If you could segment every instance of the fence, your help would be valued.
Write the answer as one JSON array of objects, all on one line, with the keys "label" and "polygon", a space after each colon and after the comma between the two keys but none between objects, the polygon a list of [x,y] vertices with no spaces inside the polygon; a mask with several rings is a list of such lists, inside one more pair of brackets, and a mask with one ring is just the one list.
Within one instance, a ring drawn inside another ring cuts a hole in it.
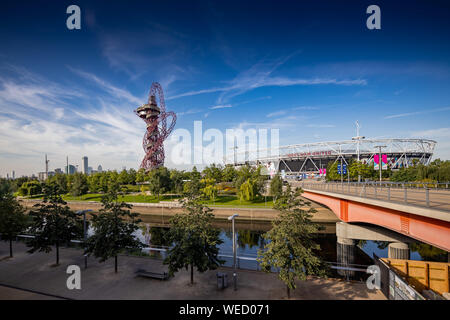
[{"label": "fence", "polygon": [[386,297],[390,300],[425,300],[425,298],[414,288],[409,285],[400,274],[396,272],[396,270],[390,267],[390,265],[385,262],[374,254],[375,264],[380,267],[381,276],[380,274],[381,285],[380,289]]},{"label": "fence", "polygon": [[445,292],[450,292],[449,283],[449,279],[450,263],[431,262],[423,261],[406,260],[383,258],[382,260],[394,269],[407,280],[406,281],[420,292],[430,289],[442,295]]},{"label": "fence", "polygon": [[427,207],[431,207],[442,210],[450,211],[450,182],[444,183],[407,183],[385,182],[337,182],[315,183],[302,182],[300,185],[304,190],[314,190],[349,195],[363,198],[367,198],[412,205]]}]

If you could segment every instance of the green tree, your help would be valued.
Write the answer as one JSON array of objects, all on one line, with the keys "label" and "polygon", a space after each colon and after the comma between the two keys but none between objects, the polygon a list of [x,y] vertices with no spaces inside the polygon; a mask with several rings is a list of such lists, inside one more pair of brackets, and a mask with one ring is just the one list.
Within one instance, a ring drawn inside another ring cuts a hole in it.
[{"label": "green tree", "polygon": [[211,209],[199,203],[198,199],[189,199],[183,202],[183,206],[185,213],[176,215],[170,219],[170,223],[171,227],[168,232],[168,238],[173,245],[168,251],[168,255],[163,263],[169,266],[169,274],[172,276],[182,268],[191,269],[191,284],[194,283],[193,271],[195,266],[200,273],[215,269],[224,262],[218,258],[219,249],[218,246],[223,242],[219,236],[219,231],[212,226],[214,216]]},{"label": "green tree", "polygon": [[[286,284],[288,298],[290,298],[290,291],[296,288],[296,279],[302,280],[306,280],[307,275],[313,275],[324,276],[325,272],[324,263],[313,253],[321,248],[313,240],[313,235],[318,232],[319,227],[311,221],[312,214],[316,211],[311,207],[310,203],[298,197],[300,194],[300,190],[293,192],[288,186],[282,197],[276,203],[274,208],[280,212],[279,217],[272,222],[272,229],[263,236],[268,242],[265,250],[258,250],[258,259],[264,271],[270,272],[273,267],[278,271],[279,278]],[[309,206],[308,210],[300,209]]]},{"label": "green tree", "polygon": [[137,171],[136,176],[136,182],[140,183],[145,182],[147,177],[146,174],[145,169],[143,168],[141,168]]},{"label": "green tree", "polygon": [[122,170],[118,176],[118,178],[117,180],[119,184],[124,185],[125,185],[129,183],[129,176],[128,172],[124,169],[125,170]]},{"label": "green tree", "polygon": [[36,251],[42,251],[47,253],[52,250],[51,246],[55,245],[56,249],[56,265],[59,265],[59,250],[60,244],[69,242],[71,240],[81,238],[83,234],[82,224],[79,216],[68,207],[66,202],[62,198],[57,185],[46,185],[44,188],[44,197],[42,203],[35,204],[30,212],[32,219],[30,230],[35,236],[29,240],[27,244],[31,249],[27,252],[32,253]]},{"label": "green tree", "polygon": [[272,179],[270,185],[270,193],[273,198],[274,204],[278,198],[282,195],[283,189],[283,182],[281,176],[277,173]]},{"label": "green tree", "polygon": [[20,196],[31,196],[39,194],[42,192],[42,187],[40,182],[35,180],[31,180],[33,181],[29,181],[22,184],[18,191]]},{"label": "green tree", "polygon": [[128,172],[128,184],[130,184],[135,185],[136,183],[136,177],[137,173],[135,169],[131,168],[130,168]]},{"label": "green tree", "polygon": [[[357,180],[359,175],[361,179],[369,178],[373,178],[375,175],[374,168],[373,170],[373,165],[366,164],[355,160],[356,161],[351,161],[348,167],[349,174],[351,179],[353,180]],[[340,175],[337,174],[337,162],[334,169],[336,172],[336,180],[340,180]],[[344,180],[346,180],[347,176],[344,176]],[[328,170],[327,173],[328,175]]]},{"label": "green tree", "polygon": [[88,189],[89,189],[87,179],[85,174],[79,173],[75,173],[73,176],[73,180],[70,192],[73,196],[80,196],[87,193]]},{"label": "green tree", "polygon": [[183,192],[186,197],[191,198],[196,198],[200,196],[201,192],[201,182],[200,184],[201,177],[200,173],[197,170],[195,166],[194,165],[193,170],[193,171],[189,173],[188,178],[189,176],[189,181],[184,182]]},{"label": "green tree", "polygon": [[14,192],[15,192],[19,190],[19,189],[23,184],[24,183],[29,181],[31,179],[27,177],[20,177],[13,180],[11,185],[13,193]]},{"label": "green tree", "polygon": [[12,188],[8,181],[2,180],[0,183],[0,229],[1,239],[5,241],[9,241],[10,257],[13,257],[12,242],[17,236],[20,232],[24,231],[27,225],[28,221],[27,216],[24,214],[25,210],[24,208],[17,200],[13,195]]},{"label": "green tree", "polygon": [[256,179],[249,178],[243,183],[241,185],[239,189],[239,197],[241,201],[245,200],[250,201],[254,200],[258,194],[258,187]]},{"label": "green tree", "polygon": [[142,248],[141,242],[132,235],[139,228],[138,224],[142,221],[136,217],[140,214],[131,212],[132,205],[118,201],[118,186],[114,185],[106,194],[102,196],[102,209],[100,209],[99,214],[92,214],[92,225],[94,229],[94,234],[86,241],[86,253],[101,259],[98,261],[103,262],[112,257],[115,259],[115,271],[117,274],[118,268],[118,254],[127,248]]},{"label": "green tree", "polygon": [[241,190],[241,185],[245,183],[250,179],[253,187],[254,196],[260,195],[264,188],[264,184],[266,179],[266,177],[261,174],[261,166],[256,167],[252,167],[248,165],[246,165],[239,168],[236,173],[236,177],[234,181],[235,186],[238,191]]},{"label": "green tree", "polygon": [[102,173],[95,173],[91,175],[90,174],[87,178],[88,186],[90,192],[95,193],[99,192],[101,189],[100,180],[102,176]]},{"label": "green tree", "polygon": [[165,167],[161,167],[153,169],[149,173],[149,188],[150,192],[154,195],[157,195],[159,201],[160,195],[161,194],[162,194],[170,190],[171,190],[172,186],[171,184],[172,182],[170,178],[170,174],[169,170]]},{"label": "green tree", "polygon": [[223,170],[222,178],[226,182],[231,182],[235,180],[237,176],[237,174],[236,170],[233,165],[227,164]]},{"label": "green tree", "polygon": [[99,181],[99,190],[100,190],[104,193],[106,193],[108,190],[110,184],[110,180],[109,177],[108,172],[102,172]]},{"label": "green tree", "polygon": [[48,183],[53,183],[57,185],[59,189],[62,194],[66,194],[68,192],[67,185],[67,176],[66,174],[58,173],[48,179]]},{"label": "green tree", "polygon": [[115,185],[119,183],[119,173],[115,170],[111,171],[109,171],[107,172],[108,180],[108,187],[112,185]]},{"label": "green tree", "polygon": [[184,181],[185,176],[184,171],[181,171],[174,169],[170,171],[170,178],[172,181],[173,191],[178,194],[182,194],[183,193]]},{"label": "green tree", "polygon": [[205,186],[201,189],[201,191],[205,197],[209,198],[209,199],[214,201],[217,196],[218,192],[218,189],[216,185],[216,180],[211,178],[205,178],[200,181],[200,183]]},{"label": "green tree", "polygon": [[224,181],[223,180],[223,170],[222,166],[218,165],[217,165],[213,163],[209,166],[205,167],[203,171],[202,171],[204,178],[209,179],[213,179],[218,182]]}]

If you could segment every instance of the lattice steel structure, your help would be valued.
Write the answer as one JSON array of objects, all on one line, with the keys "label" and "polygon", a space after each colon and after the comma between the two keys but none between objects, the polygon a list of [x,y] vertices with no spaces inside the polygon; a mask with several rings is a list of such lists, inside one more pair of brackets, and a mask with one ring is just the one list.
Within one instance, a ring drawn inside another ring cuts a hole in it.
[{"label": "lattice steel structure", "polygon": [[[329,162],[335,162],[342,158],[343,163],[347,164],[352,159],[358,159],[364,163],[373,164],[375,154],[378,154],[378,149],[374,146],[381,145],[387,146],[381,150],[383,154],[387,154],[388,160],[388,164],[391,169],[397,169],[403,167],[409,167],[415,159],[426,165],[430,162],[436,145],[436,141],[425,139],[396,139],[360,139],[340,141],[322,142],[299,144],[278,147],[277,149],[262,149],[258,150],[241,152],[237,153],[237,157],[245,160],[235,161],[236,155],[231,155],[224,161],[238,166],[246,163],[252,165],[260,164],[264,165],[273,164],[278,171],[284,170],[286,174],[317,173],[326,168]],[[262,154],[270,154],[270,156],[259,156]]]},{"label": "lattice steel structure", "polygon": [[[151,85],[148,101],[149,102],[139,107],[134,111],[140,118],[144,120],[147,125],[146,132],[143,139],[143,148],[145,152],[145,156],[141,163],[140,167],[145,169],[147,171],[164,165],[165,156],[163,143],[175,126],[176,120],[176,116],[174,112],[167,112],[166,109],[162,87],[159,83],[155,82]],[[167,117],[173,117],[169,127],[167,127]],[[159,108],[156,100],[157,94],[159,99]]]}]

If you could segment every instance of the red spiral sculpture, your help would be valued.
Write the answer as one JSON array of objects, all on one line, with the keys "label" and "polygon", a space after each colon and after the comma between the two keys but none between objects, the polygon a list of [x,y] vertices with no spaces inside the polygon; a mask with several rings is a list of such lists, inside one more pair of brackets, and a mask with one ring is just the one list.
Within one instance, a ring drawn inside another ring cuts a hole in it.
[{"label": "red spiral sculpture", "polygon": [[[134,111],[139,117],[145,121],[147,125],[147,129],[143,139],[143,148],[145,152],[145,156],[140,167],[145,169],[147,171],[164,165],[165,156],[163,143],[175,126],[176,120],[176,116],[174,112],[166,112],[163,90],[160,84],[156,82],[151,85],[148,101],[148,103],[141,106]],[[169,127],[167,127],[167,117],[173,117]],[[156,101],[156,95],[158,95],[159,101],[159,108]]]}]

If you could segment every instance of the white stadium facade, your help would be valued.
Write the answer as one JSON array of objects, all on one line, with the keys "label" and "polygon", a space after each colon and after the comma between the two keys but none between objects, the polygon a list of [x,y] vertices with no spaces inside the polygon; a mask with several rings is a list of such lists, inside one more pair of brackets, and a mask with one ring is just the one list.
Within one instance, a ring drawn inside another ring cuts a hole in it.
[{"label": "white stadium facade", "polygon": [[[262,165],[268,168],[269,171],[276,171],[285,173],[287,175],[303,175],[305,174],[322,175],[330,162],[342,161],[343,164],[348,164],[351,159],[359,160],[363,163],[370,164],[374,164],[374,157],[376,158],[380,151],[380,146],[383,157],[387,157],[387,165],[394,170],[411,166],[414,161],[418,161],[426,165],[430,163],[436,145],[436,141],[425,139],[367,139],[363,137],[356,137],[351,140],[309,143],[283,146],[279,147],[275,150],[265,150],[238,152],[231,161],[226,161],[238,167],[246,164],[253,165]],[[272,155],[261,157],[258,155],[270,153]],[[237,161],[234,159],[246,159],[242,161]]]}]

